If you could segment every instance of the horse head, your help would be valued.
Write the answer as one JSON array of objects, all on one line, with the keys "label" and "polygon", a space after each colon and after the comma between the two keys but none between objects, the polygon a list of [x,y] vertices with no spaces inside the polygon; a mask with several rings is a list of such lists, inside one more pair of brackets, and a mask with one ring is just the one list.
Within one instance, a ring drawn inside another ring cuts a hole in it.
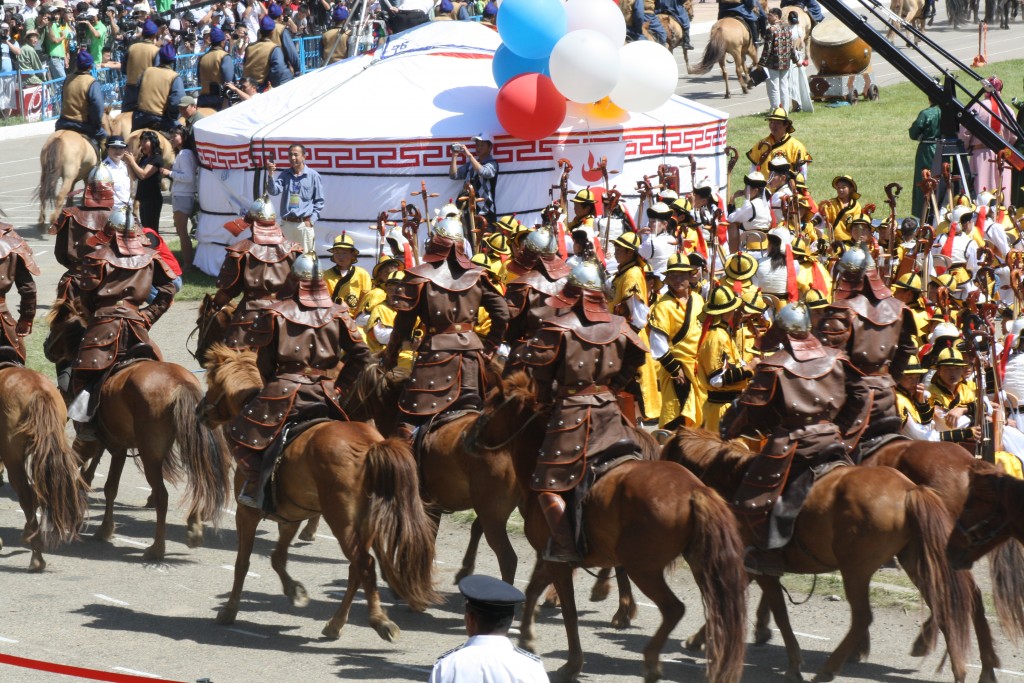
[{"label": "horse head", "polygon": [[207,391],[199,410],[201,420],[209,426],[214,427],[228,422],[241,413],[242,408],[262,389],[263,383],[257,365],[255,352],[247,349],[233,349],[217,342],[206,351]]},{"label": "horse head", "polygon": [[233,302],[217,309],[213,295],[207,293],[200,305],[195,329],[190,336],[197,335],[197,345],[195,351],[191,354],[199,363],[205,363],[207,352],[212,345],[224,341],[228,328],[236,307]]},{"label": "horse head", "polygon": [[974,470],[970,473],[968,496],[947,545],[947,556],[955,569],[967,569],[978,559],[1006,540],[1011,535],[1010,522],[1005,499],[1010,492],[1007,483],[1014,481],[1002,473],[985,473]]},{"label": "horse head", "polygon": [[366,366],[346,393],[340,405],[350,419],[354,421],[368,421],[373,419],[378,430],[385,435],[393,435],[397,426],[398,411],[395,410],[399,397],[410,377],[408,369],[398,367],[386,371],[379,363],[371,363]]},{"label": "horse head", "polygon": [[66,296],[55,301],[47,318],[49,325],[49,332],[44,344],[44,352],[47,359],[54,364],[69,363],[73,362],[77,356],[77,350],[87,328],[86,315],[75,297]]}]

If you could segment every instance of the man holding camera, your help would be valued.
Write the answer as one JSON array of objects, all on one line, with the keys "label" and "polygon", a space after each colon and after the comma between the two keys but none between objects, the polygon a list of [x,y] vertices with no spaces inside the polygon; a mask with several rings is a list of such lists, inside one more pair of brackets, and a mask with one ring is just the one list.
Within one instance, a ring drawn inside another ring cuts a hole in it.
[{"label": "man holding camera", "polygon": [[218,110],[226,107],[225,92],[226,85],[234,80],[234,61],[225,50],[223,46],[226,37],[222,29],[218,26],[212,26],[209,35],[211,45],[209,50],[200,58],[197,64],[197,74],[200,87],[200,92],[198,98],[198,106],[211,108]]},{"label": "man holding camera", "polygon": [[67,9],[64,0],[53,0],[50,11],[50,20],[46,29],[43,45],[47,55],[52,79],[63,79],[66,75],[66,69],[68,62],[65,43],[73,36],[72,32],[68,25]]},{"label": "man holding camera", "polygon": [[[472,184],[477,198],[484,201],[478,206],[490,225],[496,224],[495,192],[499,165],[492,155],[493,141],[488,133],[480,133],[472,138],[476,154],[471,153],[464,144],[455,143],[450,148],[452,155],[449,173],[451,179],[465,181]],[[466,156],[467,162],[457,166],[457,158],[460,154]],[[476,207],[467,207],[463,210],[475,210]]]},{"label": "man holding camera", "polygon": [[126,77],[124,88],[122,111],[133,111],[137,109],[138,105],[140,83],[144,71],[150,67],[156,66],[160,47],[158,43],[158,26],[151,20],[147,19],[142,26],[142,39],[129,47],[125,58],[122,62],[121,71]]}]

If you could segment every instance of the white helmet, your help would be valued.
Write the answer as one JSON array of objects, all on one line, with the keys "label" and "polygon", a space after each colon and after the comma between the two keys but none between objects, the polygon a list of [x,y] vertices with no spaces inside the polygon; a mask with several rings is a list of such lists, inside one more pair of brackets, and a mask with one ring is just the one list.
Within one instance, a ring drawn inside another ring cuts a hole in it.
[{"label": "white helmet", "polygon": [[293,263],[291,271],[292,275],[298,280],[303,281],[311,281],[315,279],[322,279],[323,275],[319,267],[319,264],[315,255],[311,253],[303,253],[298,256]]},{"label": "white helmet", "polygon": [[548,226],[542,226],[529,232],[524,241],[524,249],[531,252],[544,255],[556,254],[558,250],[558,242],[555,234]]},{"label": "white helmet", "polygon": [[930,343],[935,344],[937,340],[944,338],[960,338],[960,331],[953,323],[943,321],[937,324],[933,330],[929,338]]},{"label": "white helmet", "polygon": [[436,224],[433,233],[439,236],[454,240],[459,240],[463,239],[465,235],[462,223],[458,218],[440,218]]}]

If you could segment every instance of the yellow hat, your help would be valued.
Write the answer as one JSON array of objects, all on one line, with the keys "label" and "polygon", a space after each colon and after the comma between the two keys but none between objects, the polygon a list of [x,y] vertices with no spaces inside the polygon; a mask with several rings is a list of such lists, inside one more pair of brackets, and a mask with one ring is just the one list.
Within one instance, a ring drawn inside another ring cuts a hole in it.
[{"label": "yellow hat", "polygon": [[697,270],[687,255],[680,253],[675,253],[668,259],[665,271],[667,273],[676,272],[691,273]]},{"label": "yellow hat", "polygon": [[592,204],[596,202],[595,196],[592,190],[588,188],[578,191],[570,202],[576,203],[588,203]]},{"label": "yellow hat", "polygon": [[762,296],[759,289],[750,288],[742,291],[741,296],[743,303],[744,312],[751,314],[762,314],[768,309],[768,305]]},{"label": "yellow hat", "polygon": [[828,306],[829,302],[826,294],[816,289],[811,288],[804,294],[803,301],[805,305],[808,309],[812,309],[824,308]]},{"label": "yellow hat", "polygon": [[377,262],[372,269],[372,278],[377,280],[379,271],[382,267],[389,264],[394,264],[400,268],[405,264],[402,260],[390,255],[385,254],[380,256]]},{"label": "yellow hat", "polygon": [[484,242],[488,245],[493,252],[502,255],[510,255],[511,251],[508,245],[507,237],[500,232],[494,232],[484,238]]},{"label": "yellow hat", "polygon": [[471,258],[471,262],[482,267],[495,277],[499,275],[500,271],[500,259],[493,259],[482,253],[478,253]]},{"label": "yellow hat", "polygon": [[945,366],[960,367],[966,367],[968,364],[963,355],[957,348],[951,346],[941,350],[935,359],[934,366],[939,367]]},{"label": "yellow hat", "polygon": [[693,212],[693,207],[689,197],[683,196],[672,202],[671,206],[672,208],[681,212]]},{"label": "yellow hat", "polygon": [[791,244],[791,248],[794,254],[799,255],[797,256],[811,257],[812,255],[808,241],[804,236],[798,236]]},{"label": "yellow hat", "polygon": [[912,291],[916,293],[921,293],[923,286],[923,278],[918,273],[906,273],[899,277],[892,285],[892,289],[903,289]]},{"label": "yellow hat", "polygon": [[512,215],[507,215],[499,218],[496,223],[497,227],[501,230],[508,233],[514,233],[521,227],[521,223]]},{"label": "yellow hat", "polygon": [[385,282],[386,285],[395,284],[399,283],[405,279],[406,275],[405,270],[398,270],[389,274],[389,275]]},{"label": "yellow hat", "polygon": [[734,293],[731,288],[723,285],[717,285],[712,291],[704,308],[705,314],[714,316],[723,315],[737,309],[743,304],[743,300]]},{"label": "yellow hat", "polygon": [[758,265],[757,261],[749,254],[742,252],[738,252],[731,255],[725,263],[725,272],[728,277],[740,281],[746,281],[751,279],[757,271]]},{"label": "yellow hat", "polygon": [[632,251],[639,255],[639,248],[641,243],[641,239],[640,235],[634,232],[623,232],[619,237],[612,241],[612,243]]},{"label": "yellow hat", "polygon": [[927,374],[929,368],[924,368],[916,354],[911,354],[909,357],[903,372],[904,375],[920,375]]},{"label": "yellow hat", "polygon": [[861,196],[858,191],[858,188],[856,183],[852,177],[848,175],[841,175],[833,178],[832,184],[833,188],[837,189],[838,183],[842,181],[847,183],[852,187],[851,198],[855,200],[860,198]]},{"label": "yellow hat", "polygon": [[329,251],[333,251],[341,249],[348,249],[354,251],[358,256],[359,252],[352,238],[347,233],[343,233],[335,238]]},{"label": "yellow hat", "polygon": [[792,121],[789,117],[785,109],[781,107],[777,107],[764,119],[768,121],[780,121],[787,124],[787,133],[794,133],[794,128],[792,124]]}]

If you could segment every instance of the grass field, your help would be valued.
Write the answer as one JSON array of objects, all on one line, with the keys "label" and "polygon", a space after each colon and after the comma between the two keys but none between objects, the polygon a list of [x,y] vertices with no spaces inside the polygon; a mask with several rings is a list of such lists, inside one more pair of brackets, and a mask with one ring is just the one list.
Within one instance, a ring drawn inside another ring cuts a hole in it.
[{"label": "grass field", "polygon": [[[861,204],[876,203],[883,211],[884,185],[896,181],[904,187],[899,210],[909,212],[912,191],[914,158],[917,143],[909,138],[908,131],[920,111],[928,106],[926,97],[913,85],[905,83],[881,88],[879,100],[872,102],[862,101],[855,105],[832,108],[816,102],[814,114],[798,113],[792,115],[796,137],[804,143],[813,158],[809,174],[809,190],[818,202],[834,195],[830,180],[837,175],[848,174],[856,180],[862,195]],[[731,177],[732,191],[743,187],[742,178],[750,169],[744,154],[760,139],[769,133],[763,115],[731,118],[728,125],[728,142],[739,151],[740,157]],[[1021,97],[1024,77],[1024,59],[998,63],[978,70],[983,76],[998,75],[1004,82],[1003,98],[1008,104],[1012,97]]]}]

